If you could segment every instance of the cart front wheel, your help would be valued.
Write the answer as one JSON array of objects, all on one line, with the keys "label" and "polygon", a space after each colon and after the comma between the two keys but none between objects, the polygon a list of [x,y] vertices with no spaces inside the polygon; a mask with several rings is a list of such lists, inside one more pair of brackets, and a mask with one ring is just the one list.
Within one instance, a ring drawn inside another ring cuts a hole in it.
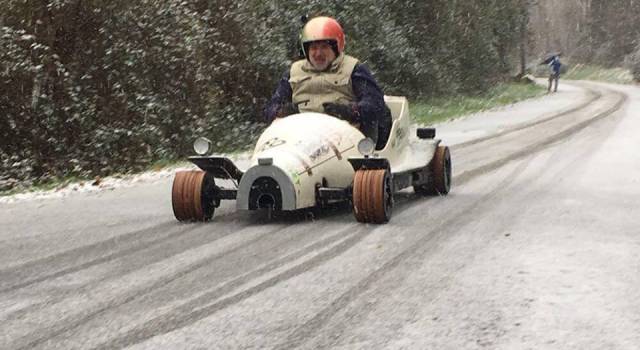
[{"label": "cart front wheel", "polygon": [[385,169],[365,169],[356,171],[354,178],[353,191],[353,209],[356,220],[360,222],[382,224],[388,222],[391,216],[393,200],[393,194],[392,181],[389,170]]},{"label": "cart front wheel", "polygon": [[215,186],[215,182],[213,176],[203,171],[192,170],[194,171],[180,171],[176,173],[173,183],[172,190],[172,203],[174,215],[178,221],[207,221],[211,219],[215,210],[215,199],[213,195]]}]

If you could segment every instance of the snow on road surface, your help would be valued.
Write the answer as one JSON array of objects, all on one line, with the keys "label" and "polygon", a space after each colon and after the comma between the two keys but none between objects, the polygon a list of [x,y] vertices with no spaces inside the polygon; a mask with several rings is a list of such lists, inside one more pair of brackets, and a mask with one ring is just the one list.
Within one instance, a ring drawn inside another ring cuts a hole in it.
[{"label": "snow on road surface", "polygon": [[514,104],[496,108],[488,111],[481,112],[462,118],[436,125],[438,137],[442,137],[448,145],[454,145],[489,136],[508,130],[514,127],[525,125],[549,118],[560,113],[573,110],[594,99],[594,92],[570,85],[565,85],[560,93],[548,94],[540,98],[527,100]]},{"label": "snow on road surface", "polygon": [[170,201],[171,176],[98,192],[0,203],[0,348],[21,349],[201,348],[214,349],[248,348],[439,349],[637,349],[640,342],[640,231],[637,227],[640,203],[639,117],[640,91],[637,87],[578,82],[564,83],[559,93],[439,126],[438,135],[453,146],[454,188],[448,197],[419,198],[408,192],[398,195],[391,223],[379,226],[358,224],[346,208],[323,212],[313,220],[295,214],[269,220],[257,215],[236,212],[233,204],[225,201],[210,224],[180,224],[173,219]]}]

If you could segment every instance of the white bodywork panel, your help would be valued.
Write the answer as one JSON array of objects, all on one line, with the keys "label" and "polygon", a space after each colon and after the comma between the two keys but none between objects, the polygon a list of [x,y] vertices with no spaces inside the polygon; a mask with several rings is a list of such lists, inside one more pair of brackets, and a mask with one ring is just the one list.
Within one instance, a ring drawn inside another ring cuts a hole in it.
[{"label": "white bodywork panel", "polygon": [[[352,184],[354,171],[347,159],[351,157],[362,158],[357,149],[357,143],[365,137],[359,130],[347,122],[321,113],[301,113],[275,120],[260,136],[251,159],[249,168],[260,167],[259,159],[267,160],[271,158],[272,165],[282,170],[289,178],[295,189],[295,208],[282,208],[288,210],[308,207],[316,205],[315,191],[317,185],[346,188]],[[385,96],[385,101],[392,112],[393,124],[388,141],[384,149],[375,152],[373,157],[385,158],[390,162],[392,174],[424,167],[431,161],[439,140],[417,140],[416,135],[409,135],[411,122],[406,97]],[[239,208],[244,206],[238,203]]]},{"label": "white bodywork panel", "polygon": [[273,165],[283,170],[290,178],[296,190],[296,208],[310,207],[316,204],[315,194],[316,184],[322,184],[324,177],[326,186],[333,187],[348,187],[351,183],[354,173],[351,164],[347,161],[348,157],[360,156],[357,150],[357,143],[364,138],[363,134],[347,122],[327,115],[316,113],[302,113],[284,118],[275,120],[262,134],[257,143],[251,161],[251,166],[257,166],[259,158],[269,158],[273,159]]},{"label": "white bodywork panel", "polygon": [[393,119],[393,123],[391,133],[388,142],[384,149],[374,154],[379,157],[388,159],[390,163],[392,173],[397,173],[407,171],[424,167],[428,164],[435,153],[439,140],[418,140],[416,135],[410,133],[411,120],[408,102],[405,97],[393,96],[385,96],[385,102],[390,109]]}]

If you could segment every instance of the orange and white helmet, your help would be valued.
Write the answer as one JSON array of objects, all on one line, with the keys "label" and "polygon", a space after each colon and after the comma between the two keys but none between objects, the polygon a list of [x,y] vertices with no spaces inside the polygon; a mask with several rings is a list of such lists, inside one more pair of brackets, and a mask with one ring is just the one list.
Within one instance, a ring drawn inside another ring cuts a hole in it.
[{"label": "orange and white helmet", "polygon": [[308,47],[312,42],[321,41],[327,41],[332,47],[337,57],[344,51],[345,42],[345,38],[343,30],[339,23],[334,19],[330,17],[316,17],[309,20],[305,25],[302,31],[300,38],[304,55],[308,58]]}]

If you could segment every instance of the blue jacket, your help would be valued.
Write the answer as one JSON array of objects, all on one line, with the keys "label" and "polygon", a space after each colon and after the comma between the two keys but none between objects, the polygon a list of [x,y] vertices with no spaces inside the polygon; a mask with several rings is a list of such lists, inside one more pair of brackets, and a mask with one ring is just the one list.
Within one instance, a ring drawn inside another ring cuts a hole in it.
[{"label": "blue jacket", "polygon": [[551,62],[549,64],[554,74],[559,74],[560,72],[561,65],[562,65],[558,56],[555,56]]}]

